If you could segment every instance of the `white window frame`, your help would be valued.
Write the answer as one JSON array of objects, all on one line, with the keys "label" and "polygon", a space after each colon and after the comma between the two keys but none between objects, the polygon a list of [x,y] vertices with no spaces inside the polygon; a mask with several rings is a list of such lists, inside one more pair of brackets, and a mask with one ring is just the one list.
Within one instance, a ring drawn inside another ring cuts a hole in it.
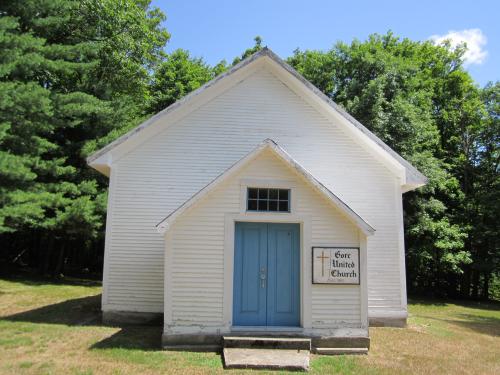
[{"label": "white window frame", "polygon": [[[296,182],[288,180],[266,179],[240,179],[240,213],[250,215],[262,215],[263,213],[273,215],[292,215],[296,213],[297,206]],[[271,211],[247,211],[247,196],[248,188],[286,189],[290,191],[289,196],[289,212]]]}]

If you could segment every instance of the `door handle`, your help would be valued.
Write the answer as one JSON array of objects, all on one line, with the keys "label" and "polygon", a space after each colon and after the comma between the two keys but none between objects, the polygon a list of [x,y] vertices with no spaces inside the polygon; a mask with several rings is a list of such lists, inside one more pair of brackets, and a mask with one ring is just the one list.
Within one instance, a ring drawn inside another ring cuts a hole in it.
[{"label": "door handle", "polygon": [[260,282],[261,288],[265,288],[266,284],[266,270],[263,266],[260,270]]}]

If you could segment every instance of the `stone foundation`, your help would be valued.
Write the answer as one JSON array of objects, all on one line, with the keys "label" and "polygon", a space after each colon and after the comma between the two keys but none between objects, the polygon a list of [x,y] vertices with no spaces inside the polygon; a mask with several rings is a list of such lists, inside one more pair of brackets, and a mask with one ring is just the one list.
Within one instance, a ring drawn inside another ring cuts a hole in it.
[{"label": "stone foundation", "polygon": [[163,313],[134,312],[124,311],[102,311],[102,320],[104,324],[120,326],[121,325],[163,325]]},{"label": "stone foundation", "polygon": [[[162,325],[163,319],[163,313],[136,312],[124,311],[118,311],[115,310],[111,311],[102,311],[102,319],[103,323],[111,325]],[[393,317],[381,316],[379,317],[373,316],[369,318],[369,325],[372,327],[393,327],[404,328],[407,324],[407,317]],[[290,335],[296,335],[295,333],[291,332]],[[186,336],[184,335],[172,335],[175,336]],[[209,334],[204,336],[210,336]]]},{"label": "stone foundation", "polygon": [[[197,334],[164,334],[162,336],[162,348],[169,350],[185,350],[208,351],[217,351],[221,349],[222,345],[222,337],[225,335],[207,334],[203,333]],[[370,345],[370,338],[366,336],[356,337],[312,336],[299,333],[294,333],[278,332],[271,334],[269,332],[265,334],[254,333],[252,336],[264,337],[286,337],[309,338],[311,339],[312,352],[317,348],[364,348],[369,349]],[[231,336],[251,336],[249,332],[242,334],[233,332]]]},{"label": "stone foundation", "polygon": [[167,350],[176,350],[199,351],[220,351],[222,347],[222,335],[210,334],[162,334],[162,347]]}]

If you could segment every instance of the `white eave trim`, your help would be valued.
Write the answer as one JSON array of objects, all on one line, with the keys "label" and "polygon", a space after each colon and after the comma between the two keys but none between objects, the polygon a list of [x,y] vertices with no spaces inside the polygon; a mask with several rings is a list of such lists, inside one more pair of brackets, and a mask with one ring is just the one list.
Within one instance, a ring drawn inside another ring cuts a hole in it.
[{"label": "white eave trim", "polygon": [[372,144],[372,148],[379,151],[379,155],[389,161],[403,171],[401,184],[405,186],[404,191],[412,190],[427,183],[428,179],[414,167],[375,135],[306,79],[269,49],[265,47],[233,67],[153,116],[138,126],[88,157],[86,162],[91,166],[102,172],[96,165],[99,165],[98,161],[118,147],[140,134],[149,133],[141,131],[154,125],[158,125],[159,120],[178,112],[181,107],[187,107],[196,108],[195,102],[206,96],[206,92],[214,92],[215,87],[218,87],[220,82],[231,76],[237,80],[241,78],[238,72],[258,61],[269,61],[280,70],[287,73],[289,77],[299,83],[298,88],[309,95],[313,96],[318,103],[323,106],[336,118],[340,118],[348,124],[357,137],[363,140],[364,144]]},{"label": "white eave trim", "polygon": [[297,172],[316,190],[325,197],[335,206],[343,212],[353,224],[354,224],[367,236],[374,234],[375,229],[349,206],[330,190],[326,187],[296,161],[274,141],[270,139],[266,139],[253,150],[234,164],[199,191],[156,225],[158,232],[164,234],[173,223],[190,208],[198,202],[215,188],[232,176],[244,166],[254,159],[265,150],[270,150]]},{"label": "white eave trim", "polygon": [[391,156],[406,169],[407,179],[408,183],[418,182],[424,184],[428,183],[428,179],[407,161],[392,149],[373,133],[336,103],[301,75],[292,67],[281,59],[273,52],[269,51],[268,56],[270,57],[304,85],[320,99],[330,106],[333,110],[342,116],[346,120],[363,133],[366,137],[372,141]]},{"label": "white eave trim", "polygon": [[108,177],[110,177],[111,172],[112,158],[112,154],[110,153],[106,153],[95,159],[92,162],[88,162],[88,165],[95,169],[104,175]]},{"label": "white eave trim", "polygon": [[92,166],[93,161],[108,153],[120,145],[138,134],[145,129],[156,123],[161,119],[177,111],[179,108],[184,106],[184,104],[189,105],[194,99],[199,97],[203,93],[216,85],[227,77],[232,76],[233,74],[257,60],[263,55],[264,49],[243,60],[225,72],[219,75],[210,81],[206,83],[170,105],[166,108],[151,117],[139,125],[102,148],[86,158],[87,163]]}]

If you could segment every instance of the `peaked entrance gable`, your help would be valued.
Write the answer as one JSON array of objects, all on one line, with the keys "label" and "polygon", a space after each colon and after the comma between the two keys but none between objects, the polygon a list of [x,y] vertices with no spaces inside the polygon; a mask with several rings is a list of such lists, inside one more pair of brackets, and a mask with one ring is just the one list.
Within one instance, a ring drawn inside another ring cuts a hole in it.
[{"label": "peaked entrance gable", "polygon": [[157,224],[156,228],[159,232],[164,234],[168,229],[178,218],[219,185],[230,178],[259,155],[266,150],[270,150],[281,160],[287,164],[302,177],[306,180],[306,182],[327,199],[336,207],[348,217],[366,236],[375,234],[375,229],[349,206],[330,190],[326,187],[296,161],[274,141],[270,139],[266,139],[252,151],[242,158],[200,190],[189,199],[170,214]]}]

